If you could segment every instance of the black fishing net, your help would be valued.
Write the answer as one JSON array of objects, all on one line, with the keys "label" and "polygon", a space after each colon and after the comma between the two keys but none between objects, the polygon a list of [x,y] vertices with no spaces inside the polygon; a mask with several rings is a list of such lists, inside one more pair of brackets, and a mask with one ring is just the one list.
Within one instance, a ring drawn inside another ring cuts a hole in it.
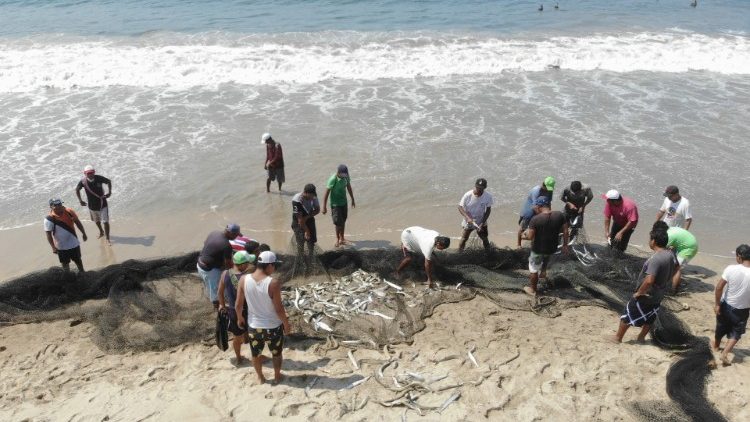
[{"label": "black fishing net", "polygon": [[[528,281],[528,250],[485,248],[478,239],[470,238],[465,252],[439,251],[434,254],[434,277],[440,288],[425,289],[424,259],[414,259],[397,281],[393,273],[403,255],[399,248],[359,250],[345,248],[324,252],[317,248],[299,250],[293,238],[276,275],[283,283],[284,303],[297,333],[294,338],[309,345],[314,338],[320,347],[355,346],[359,348],[376,348],[399,343],[411,343],[415,334],[424,329],[426,321],[439,305],[471,299],[480,294],[500,307],[521,312],[531,312],[543,318],[555,318],[571,307],[600,306],[619,313],[636,288],[645,256],[631,255],[585,243],[585,232],[580,231],[573,243],[571,254],[553,256],[547,280],[540,280],[540,295],[535,299],[522,293],[521,289]],[[103,350],[114,353],[129,351],[166,349],[183,343],[209,341],[213,332],[215,315],[195,268],[197,252],[176,257],[150,260],[131,260],[96,271],[79,274],[54,268],[11,280],[0,286],[0,319],[5,325],[71,317],[74,322],[86,321],[94,327],[92,339]],[[634,403],[629,406],[635,416],[645,420],[721,420],[721,416],[705,398],[705,384],[709,373],[707,363],[710,357],[705,339],[696,339],[677,315],[685,308],[674,298],[665,301],[651,334],[657,344],[682,354],[670,369],[667,379],[668,393],[674,403]]]}]

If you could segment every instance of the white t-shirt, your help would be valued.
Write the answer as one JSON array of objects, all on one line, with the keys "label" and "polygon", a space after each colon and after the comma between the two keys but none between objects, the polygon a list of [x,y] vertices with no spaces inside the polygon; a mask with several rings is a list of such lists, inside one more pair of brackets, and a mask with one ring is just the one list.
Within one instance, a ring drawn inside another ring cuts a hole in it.
[{"label": "white t-shirt", "polygon": [[721,277],[727,282],[724,292],[722,300],[732,307],[739,309],[745,309],[750,308],[750,269],[741,264],[727,266]]},{"label": "white t-shirt", "polygon": [[[470,215],[473,220],[477,221],[477,224],[483,223],[482,219],[483,219],[486,209],[487,208],[492,206],[494,202],[493,197],[487,191],[483,192],[481,196],[474,195],[474,191],[470,190],[462,197],[459,203],[459,206],[463,207],[465,211]],[[465,219],[462,224],[466,225]]]},{"label": "white t-shirt", "polygon": [[687,198],[682,197],[679,201],[673,202],[668,198],[664,198],[664,201],[660,209],[660,211],[664,212],[663,221],[666,222],[669,227],[677,227],[684,228],[685,219],[691,219],[692,217],[689,206],[689,202]]},{"label": "white t-shirt", "polygon": [[403,246],[408,250],[415,253],[420,252],[423,254],[426,260],[431,260],[432,255],[435,242],[435,238],[440,234],[433,230],[429,230],[418,226],[414,226],[405,229],[401,235],[401,241]]},{"label": "white t-shirt", "polygon": [[72,249],[80,245],[78,238],[67,230],[57,225],[45,218],[44,220],[44,230],[47,232],[52,232],[52,235],[55,246],[59,250],[67,250]]}]

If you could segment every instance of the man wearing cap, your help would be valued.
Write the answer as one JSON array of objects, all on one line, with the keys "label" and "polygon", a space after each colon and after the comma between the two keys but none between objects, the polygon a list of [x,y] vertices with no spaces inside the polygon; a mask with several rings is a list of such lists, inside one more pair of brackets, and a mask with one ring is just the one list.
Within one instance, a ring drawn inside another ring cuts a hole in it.
[{"label": "man wearing cap", "polygon": [[662,205],[656,216],[656,221],[665,221],[669,227],[679,227],[689,231],[692,220],[692,216],[690,210],[690,205],[688,199],[681,196],[677,186],[671,185],[665,189],[663,196],[665,197]]},{"label": "man wearing cap", "polygon": [[[225,312],[228,317],[228,331],[233,334],[233,347],[236,357],[236,364],[239,365],[243,360],[241,353],[241,346],[247,335],[247,331],[246,327],[239,327],[238,322],[237,314],[235,310],[239,280],[248,270],[251,264],[255,262],[256,256],[244,251],[236,251],[233,255],[234,271],[230,270],[225,270],[220,277],[218,288],[219,312]],[[246,307],[245,306],[243,317],[247,319]]]},{"label": "man wearing cap", "polygon": [[345,230],[345,225],[348,215],[348,210],[346,192],[348,191],[352,201],[352,208],[356,206],[351,184],[347,165],[341,164],[337,167],[337,172],[329,178],[326,185],[327,187],[324,197],[322,214],[326,214],[329,195],[330,195],[331,216],[335,227],[336,240],[335,247],[346,245],[347,242],[344,236]]},{"label": "man wearing cap", "polygon": [[450,243],[450,238],[444,236],[440,236],[437,231],[426,229],[418,226],[414,226],[405,229],[401,234],[402,250],[404,257],[397,268],[395,272],[396,277],[400,277],[401,272],[412,260],[415,255],[419,254],[423,255],[425,260],[424,267],[427,278],[426,284],[430,288],[434,287],[432,280],[432,257],[434,249],[443,250],[449,247]]},{"label": "man wearing cap", "polygon": [[[96,225],[99,230],[99,238],[105,236],[107,243],[111,244],[110,239],[110,227],[108,211],[108,204],[107,200],[111,195],[112,188],[110,179],[95,173],[95,169],[91,165],[87,165],[84,169],[84,176],[77,185],[76,190],[76,195],[79,201],[82,206],[88,206],[91,219]],[[87,201],[83,201],[80,193],[81,189],[85,189]],[[107,193],[104,192],[104,185],[107,185]]]},{"label": "man wearing cap", "polygon": [[488,192],[486,192],[487,182],[485,178],[478,178],[475,183],[474,189],[465,193],[458,204],[459,213],[463,216],[462,226],[463,230],[462,236],[458,247],[459,251],[463,251],[466,243],[472,231],[476,230],[478,236],[482,241],[485,250],[490,249],[490,243],[488,239],[488,227],[487,222],[491,212],[491,208],[494,202],[492,195]]},{"label": "man wearing cap", "polygon": [[745,332],[748,318],[750,314],[750,246],[744,244],[737,247],[735,252],[737,264],[727,266],[715,288],[715,302],[716,326],[714,339],[711,343],[712,349],[718,353],[721,341],[725,335],[728,341],[721,355],[721,362],[726,365],[730,364],[729,354],[738,341]]},{"label": "man wearing cap", "polygon": [[583,224],[585,208],[593,200],[593,194],[591,188],[583,184],[579,181],[573,181],[569,188],[564,189],[560,199],[565,203],[564,209],[569,225],[571,242],[575,241],[579,229],[583,229]]},{"label": "man wearing cap", "polygon": [[556,180],[551,176],[549,176],[544,179],[543,183],[532,188],[528,195],[520,213],[519,224],[519,229],[517,235],[517,247],[521,248],[522,235],[527,228],[530,221],[534,216],[534,202],[541,196],[547,197],[551,204],[551,202]]},{"label": "man wearing cap", "polygon": [[604,219],[605,236],[610,247],[622,251],[626,250],[630,238],[638,222],[638,210],[636,204],[632,199],[622,196],[617,190],[611,189],[603,197],[606,201],[604,212],[605,221]]},{"label": "man wearing cap", "polygon": [[272,181],[277,180],[279,191],[281,191],[282,185],[285,181],[284,164],[282,146],[273,139],[270,133],[264,133],[262,136],[262,142],[266,147],[266,158],[264,168],[267,172],[268,175],[266,183],[267,192],[270,192],[270,186]]},{"label": "man wearing cap", "polygon": [[232,261],[233,249],[229,242],[237,237],[242,235],[238,224],[230,224],[222,231],[214,231],[209,234],[204,243],[204,245],[198,258],[197,267],[198,272],[203,281],[210,300],[217,310],[219,305],[218,296],[218,285],[221,274],[223,270],[232,268]]},{"label": "man wearing cap", "polygon": [[69,263],[73,261],[80,272],[84,272],[81,255],[80,244],[74,226],[78,227],[81,232],[83,240],[87,241],[87,236],[82,224],[76,214],[72,209],[64,207],[62,202],[59,198],[49,199],[50,213],[44,218],[44,227],[47,239],[52,249],[52,253],[58,255],[58,259],[65,271],[69,271]]},{"label": "man wearing cap", "polygon": [[546,279],[546,273],[551,255],[557,252],[560,232],[563,236],[562,252],[568,254],[568,224],[565,215],[559,211],[551,211],[549,199],[545,196],[541,196],[533,203],[537,208],[537,214],[530,220],[528,229],[524,234],[524,238],[532,241],[531,251],[529,257],[530,285],[523,288],[525,292],[531,295],[537,295],[537,286],[539,278]]},{"label": "man wearing cap", "polygon": [[304,246],[306,242],[309,249],[309,259],[305,261],[309,266],[314,250],[315,244],[317,241],[317,234],[315,222],[315,217],[320,211],[320,207],[316,192],[316,188],[314,184],[306,184],[302,192],[296,194],[292,199],[292,208],[293,212],[291,228],[294,232],[298,250],[298,257],[304,257]]}]

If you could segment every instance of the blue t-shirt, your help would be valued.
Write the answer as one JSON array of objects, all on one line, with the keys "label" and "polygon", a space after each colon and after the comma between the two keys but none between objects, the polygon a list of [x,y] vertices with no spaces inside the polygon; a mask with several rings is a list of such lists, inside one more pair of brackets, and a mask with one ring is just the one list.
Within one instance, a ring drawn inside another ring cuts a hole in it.
[{"label": "blue t-shirt", "polygon": [[553,192],[544,190],[543,192],[541,185],[538,185],[533,188],[530,191],[520,213],[521,217],[526,220],[530,219],[534,216],[533,207],[534,202],[541,196],[545,196],[551,201]]}]

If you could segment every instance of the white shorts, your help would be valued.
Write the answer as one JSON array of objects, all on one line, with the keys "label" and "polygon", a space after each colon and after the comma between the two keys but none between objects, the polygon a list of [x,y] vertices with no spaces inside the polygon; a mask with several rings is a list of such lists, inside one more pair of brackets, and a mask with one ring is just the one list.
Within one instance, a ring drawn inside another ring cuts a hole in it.
[{"label": "white shorts", "polygon": [[677,258],[677,260],[680,266],[683,267],[689,263],[693,257],[689,257],[680,255],[678,253]]},{"label": "white shorts", "polygon": [[538,254],[532,251],[529,257],[529,270],[532,274],[535,273],[541,273],[546,271],[549,261],[551,255],[543,254]]},{"label": "white shorts", "polygon": [[109,223],[108,207],[104,207],[99,211],[89,210],[91,219],[94,222]]}]

